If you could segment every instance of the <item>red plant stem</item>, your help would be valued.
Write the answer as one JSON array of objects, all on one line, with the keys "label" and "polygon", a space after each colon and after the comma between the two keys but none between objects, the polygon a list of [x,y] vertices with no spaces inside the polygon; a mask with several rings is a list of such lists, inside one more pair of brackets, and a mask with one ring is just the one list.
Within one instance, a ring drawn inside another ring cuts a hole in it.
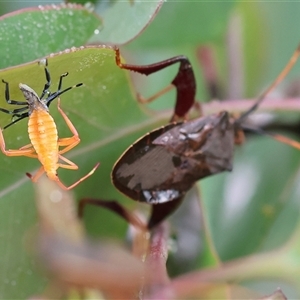
[{"label": "red plant stem", "polygon": [[153,230],[150,243],[149,251],[146,260],[148,274],[151,274],[150,286],[147,290],[147,294],[152,293],[161,288],[169,284],[170,280],[167,271],[166,267],[166,263],[168,256],[168,249],[169,229],[168,222],[164,222],[158,226]]},{"label": "red plant stem", "polygon": [[[257,99],[252,99],[244,100],[230,100],[219,102],[221,101],[214,101],[202,104],[202,108],[204,115],[215,113],[224,110],[230,112],[244,112],[252,106]],[[300,111],[300,98],[290,98],[288,99],[271,99],[263,101],[259,107],[257,111],[260,112],[262,111],[267,112],[295,112]]]},{"label": "red plant stem", "polygon": [[[275,279],[279,280],[283,278],[287,279],[290,282],[296,283],[299,276],[299,265],[292,258],[292,256],[287,254],[288,248],[289,247],[278,249],[271,252],[251,255],[251,256],[224,263],[224,264],[217,268],[205,269],[182,275],[172,280],[170,284],[153,294],[148,299],[185,299],[192,295],[201,295],[202,292],[208,289],[212,289],[219,284],[226,283],[228,284],[245,280],[256,279],[260,278]],[[292,250],[290,254],[294,254]]]},{"label": "red plant stem", "polygon": [[[254,98],[252,99],[225,100],[219,101],[212,101],[204,103],[197,101],[201,106],[202,114],[205,116],[212,114],[218,113],[221,111],[227,111],[230,113],[242,113],[248,110],[256,101],[258,100]],[[294,112],[292,113],[300,112],[300,98],[270,98],[264,100],[259,106],[255,113],[258,112],[267,112],[271,113],[288,112]],[[165,121],[169,119],[171,114],[173,110],[168,109],[163,111],[153,113],[156,120]],[[199,117],[199,111],[193,109],[189,115],[189,119],[191,119]]]}]

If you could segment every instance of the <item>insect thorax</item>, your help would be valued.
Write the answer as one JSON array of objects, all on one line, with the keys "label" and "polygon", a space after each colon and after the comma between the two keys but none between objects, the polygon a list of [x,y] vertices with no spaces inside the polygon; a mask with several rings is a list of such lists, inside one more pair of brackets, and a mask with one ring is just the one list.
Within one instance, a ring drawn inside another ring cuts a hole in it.
[{"label": "insect thorax", "polygon": [[29,111],[29,115],[35,110],[44,110],[48,111],[48,107],[42,102],[36,92],[31,88],[25,84],[20,83],[19,86],[19,87],[23,94],[28,104]]}]

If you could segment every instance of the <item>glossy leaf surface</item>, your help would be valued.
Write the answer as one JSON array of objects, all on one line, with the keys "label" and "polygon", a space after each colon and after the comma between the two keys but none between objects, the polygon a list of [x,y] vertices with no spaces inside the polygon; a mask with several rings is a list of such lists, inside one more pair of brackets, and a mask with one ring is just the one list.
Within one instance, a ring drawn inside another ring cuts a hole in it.
[{"label": "glossy leaf surface", "polygon": [[3,68],[27,62],[44,56],[53,53],[72,47],[78,47],[85,44],[89,38],[93,35],[95,30],[101,26],[101,20],[97,15],[85,8],[79,5],[61,5],[42,6],[22,10],[5,15],[0,18],[0,33],[2,41],[0,48],[0,54],[2,58],[0,64],[0,68]]}]

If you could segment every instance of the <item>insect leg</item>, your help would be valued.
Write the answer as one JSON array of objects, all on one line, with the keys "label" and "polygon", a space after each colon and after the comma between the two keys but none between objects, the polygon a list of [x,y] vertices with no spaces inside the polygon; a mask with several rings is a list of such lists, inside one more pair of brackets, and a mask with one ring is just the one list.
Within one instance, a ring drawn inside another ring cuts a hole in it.
[{"label": "insect leg", "polygon": [[[142,66],[126,64],[122,63],[119,49],[116,46],[115,51],[115,59],[116,63],[120,68],[129,70],[137,72],[141,74],[148,75],[154,73],[174,64],[179,62],[180,64],[179,70],[175,77],[171,83],[176,87],[177,95],[175,108],[174,113],[171,119],[173,121],[179,118],[184,118],[195,102],[196,87],[196,83],[194,73],[190,62],[187,57],[183,56],[178,56],[156,63]],[[168,91],[171,89],[168,87],[163,90]],[[158,94],[160,95],[163,93],[159,92]]]},{"label": "insect leg", "polygon": [[65,148],[60,150],[59,153],[59,154],[63,154],[70,151],[73,148],[77,145],[78,145],[80,141],[79,137],[77,138],[71,137],[69,138],[62,138],[58,139],[58,143],[59,147],[61,147],[65,146]]},{"label": "insect leg", "polygon": [[[58,142],[59,146],[66,146],[66,148],[62,149],[59,153],[59,158],[65,162],[68,164],[59,164],[59,168],[60,167],[68,169],[78,169],[78,166],[74,163],[61,155],[63,153],[65,153],[70,150],[77,145],[80,141],[78,133],[75,127],[67,116],[60,107],[60,97],[58,100],[58,109],[65,121],[70,130],[73,134],[73,137],[69,138],[60,139]],[[57,176],[57,181],[60,186],[64,189],[68,189],[67,190],[71,189],[77,185],[88,177],[92,175],[98,167],[99,163],[89,172],[89,173],[77,181],[73,184],[71,186],[67,187],[61,183],[58,177]]]},{"label": "insect leg", "polygon": [[50,85],[51,87],[51,78],[50,73],[47,67],[48,66],[48,62],[46,58],[45,62],[45,66],[44,69],[45,73],[46,81],[44,88],[40,97],[41,100],[45,95],[45,94],[49,94],[49,90],[48,92]]},{"label": "insect leg", "polygon": [[27,102],[19,101],[14,100],[10,99],[9,85],[7,81],[2,80],[2,81],[5,85],[5,99],[8,104],[19,105],[25,105],[25,107],[12,110],[8,110],[3,108],[0,108],[0,111],[5,113],[13,115],[13,117],[17,116],[18,118],[7,125],[2,129],[5,129],[9,127],[22,119],[28,117],[28,112],[25,112],[21,114],[20,113],[28,109],[28,105]]},{"label": "insect leg", "polygon": [[9,110],[2,108],[0,108],[0,112],[1,111],[7,114],[12,114],[14,118],[14,116],[20,117],[24,114],[18,114],[21,112],[28,109],[28,107],[24,107],[22,108],[15,109],[13,110]]},{"label": "insect leg", "polygon": [[22,149],[10,150],[6,150],[6,148],[5,141],[3,135],[1,127],[0,129],[0,147],[2,152],[7,156],[27,156],[32,154],[34,150],[33,148],[31,149]]},{"label": "insect leg", "polygon": [[44,165],[43,167],[42,165],[35,175],[32,176],[30,173],[26,173],[26,174],[32,181],[33,182],[37,182],[38,180],[45,171],[44,169]]},{"label": "insect leg", "polygon": [[[59,158],[63,161],[67,163],[68,164],[64,164],[58,163],[59,167],[67,169],[76,170],[78,169],[78,166],[76,164],[65,157],[59,154]],[[94,168],[93,168],[91,172],[93,172],[98,168],[99,164],[98,162]],[[90,173],[89,177],[91,175]]]},{"label": "insect leg", "polygon": [[68,164],[63,164],[59,163],[59,165],[58,163],[59,167],[67,169],[77,170],[78,168],[78,166],[73,162],[63,156],[59,154],[59,158],[63,161],[67,163]]},{"label": "insect leg", "polygon": [[79,135],[75,127],[72,123],[68,117],[61,108],[60,105],[60,97],[58,100],[58,106],[57,104],[58,110],[61,114],[66,123],[69,128],[71,132],[74,136],[79,137]]},{"label": "insect leg", "polygon": [[176,210],[183,200],[184,196],[177,198],[170,202],[163,203],[154,205],[152,205],[152,212],[150,218],[148,222],[148,228],[151,229],[165,219],[172,213]]},{"label": "insect leg", "polygon": [[294,140],[288,137],[283,136],[283,135],[271,133],[264,130],[260,128],[254,127],[244,124],[242,124],[241,127],[244,131],[245,129],[250,131],[255,132],[262,135],[268,136],[280,142],[288,145],[299,150],[300,150],[300,142]]},{"label": "insect leg", "polygon": [[75,85],[69,87],[61,91],[62,83],[63,78],[67,76],[68,74],[69,73],[65,73],[61,75],[60,78],[58,86],[58,90],[55,92],[49,95],[49,98],[48,96],[46,104],[49,108],[49,106],[54,99],[58,97],[62,94],[74,88],[79,87],[83,85],[83,83],[79,83]]},{"label": "insect leg", "polygon": [[240,124],[254,111],[255,111],[260,104],[266,97],[278,84],[282,82],[282,81],[287,75],[293,67],[297,61],[299,57],[300,53],[300,45],[298,45],[297,49],[296,49],[292,55],[292,56],[284,68],[269,87],[259,96],[256,102],[253,106],[240,116],[240,117],[236,122],[240,123]]},{"label": "insect leg", "polygon": [[33,158],[38,158],[38,157],[37,153],[36,153],[34,148],[33,148],[32,144],[28,144],[26,145],[21,147],[20,150],[26,149],[30,149],[31,147],[32,153],[27,154],[24,156],[28,157]]},{"label": "insect leg", "polygon": [[139,94],[138,92],[137,97],[138,102],[145,104],[145,103],[149,103],[155,100],[164,94],[168,92],[175,87],[171,84],[170,84],[163,89],[159,91],[155,94],[150,97],[146,98]]},{"label": "insect leg", "polygon": [[27,112],[24,113],[16,116],[18,116],[18,119],[15,120],[8,124],[9,125],[4,126],[3,130],[4,129],[5,129],[16,123],[21,120],[29,116],[29,113]]},{"label": "insect leg", "polygon": [[67,138],[63,138],[58,140],[58,145],[61,146],[65,146],[67,147],[59,151],[60,154],[66,153],[67,152],[76,146],[80,141],[79,135],[75,127],[72,123],[68,117],[61,108],[60,105],[60,97],[58,100],[58,110],[61,114],[67,125],[73,135],[73,137]]},{"label": "insect leg", "polygon": [[9,85],[10,84],[2,79],[2,81],[5,85],[5,99],[8,104],[19,105],[26,105],[27,107],[27,102],[22,101],[18,101],[10,99]]},{"label": "insect leg", "polygon": [[82,218],[83,216],[83,212],[86,205],[93,205],[105,208],[116,213],[118,215],[124,219],[129,223],[143,230],[147,230],[145,225],[137,216],[126,209],[119,203],[115,201],[109,200],[95,199],[89,198],[85,198],[80,200],[79,204],[78,213],[79,217]]},{"label": "insect leg", "polygon": [[60,76],[58,87],[58,91],[60,91],[62,86],[62,81],[64,77],[68,76],[68,72],[65,73]]},{"label": "insect leg", "polygon": [[[69,190],[73,188],[86,179],[92,175],[99,166],[99,163],[97,163],[93,169],[87,174],[68,187],[63,184],[58,177],[56,177],[56,181],[61,188],[67,190]],[[68,162],[72,163],[70,165],[60,164],[58,164],[59,166],[60,167],[68,169],[77,169],[78,167],[77,165],[63,157],[59,155],[59,158],[63,160],[68,163]]]},{"label": "insect leg", "polygon": [[26,145],[21,147],[20,150],[27,149],[33,147],[32,144],[28,144]]}]

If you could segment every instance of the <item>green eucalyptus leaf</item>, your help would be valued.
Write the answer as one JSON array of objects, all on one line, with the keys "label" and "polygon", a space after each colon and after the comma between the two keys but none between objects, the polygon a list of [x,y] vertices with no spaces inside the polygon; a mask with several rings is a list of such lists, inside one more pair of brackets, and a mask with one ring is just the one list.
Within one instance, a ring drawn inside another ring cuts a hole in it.
[{"label": "green eucalyptus leaf", "polygon": [[135,38],[149,24],[159,11],[164,1],[162,0],[149,1],[137,0],[132,1],[128,0],[129,1],[116,1],[112,2],[100,1],[95,5],[95,10],[103,19],[103,26],[90,41],[92,42],[99,42],[119,45],[124,44]]},{"label": "green eucalyptus leaf", "polygon": [[61,4],[57,5],[48,5],[25,9],[4,15],[0,19],[0,35],[1,39],[0,48],[0,53],[1,59],[0,64],[0,68],[4,68],[27,62],[41,57],[53,53],[72,47],[78,47],[85,44],[99,27],[101,26],[102,22],[100,18],[88,9],[82,6],[74,4]]},{"label": "green eucalyptus leaf", "polygon": [[189,44],[199,45],[201,43],[210,42],[213,40],[218,40],[224,36],[229,16],[230,13],[235,3],[234,1],[228,2],[212,2],[196,1],[192,3],[183,1],[171,1],[173,0],[165,2],[157,17],[139,38],[136,45],[143,46],[144,48],[171,47],[181,46]]}]

